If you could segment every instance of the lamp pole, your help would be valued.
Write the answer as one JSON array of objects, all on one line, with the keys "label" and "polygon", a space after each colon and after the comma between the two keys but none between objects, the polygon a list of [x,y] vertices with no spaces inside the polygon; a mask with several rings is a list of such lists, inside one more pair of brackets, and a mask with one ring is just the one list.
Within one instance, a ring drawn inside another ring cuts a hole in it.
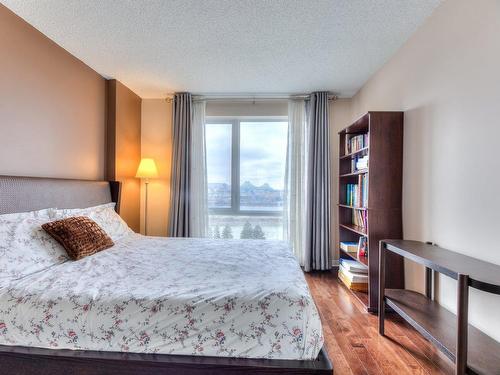
[{"label": "lamp pole", "polygon": [[143,158],[140,163],[135,177],[144,180],[145,184],[145,199],[144,204],[145,202],[144,213],[144,234],[147,235],[148,233],[148,192],[149,178],[154,178],[158,177],[158,173],[154,159],[150,158]]},{"label": "lamp pole", "polygon": [[145,180],[145,225],[144,223],[145,230],[145,234],[147,237],[147,229],[148,205],[148,188],[149,180],[147,177]]}]

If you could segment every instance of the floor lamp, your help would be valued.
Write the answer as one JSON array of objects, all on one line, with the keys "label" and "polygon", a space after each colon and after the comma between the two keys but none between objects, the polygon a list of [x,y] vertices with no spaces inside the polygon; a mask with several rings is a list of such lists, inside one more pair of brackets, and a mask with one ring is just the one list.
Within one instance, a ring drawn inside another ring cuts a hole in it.
[{"label": "floor lamp", "polygon": [[147,235],[147,231],[148,199],[148,186],[150,178],[157,178],[158,174],[156,166],[154,159],[150,158],[143,158],[140,163],[136,174],[136,178],[140,178],[144,180],[145,184],[145,210],[144,225],[145,235]]}]

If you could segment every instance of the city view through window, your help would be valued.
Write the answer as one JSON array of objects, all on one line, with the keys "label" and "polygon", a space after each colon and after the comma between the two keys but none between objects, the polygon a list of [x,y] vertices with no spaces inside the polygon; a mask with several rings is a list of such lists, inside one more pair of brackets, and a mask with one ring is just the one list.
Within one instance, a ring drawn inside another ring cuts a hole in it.
[{"label": "city view through window", "polygon": [[209,220],[209,236],[213,238],[240,239],[283,239],[283,206],[288,124],[285,120],[268,119],[250,120],[229,120],[208,122],[206,126],[206,140],[207,164]]}]

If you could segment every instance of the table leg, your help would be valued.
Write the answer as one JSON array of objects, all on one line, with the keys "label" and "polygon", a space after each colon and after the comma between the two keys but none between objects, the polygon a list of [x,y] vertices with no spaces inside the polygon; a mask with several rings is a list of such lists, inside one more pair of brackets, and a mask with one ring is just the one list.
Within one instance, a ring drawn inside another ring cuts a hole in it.
[{"label": "table leg", "polygon": [[456,359],[456,366],[455,375],[462,375],[466,374],[467,368],[468,333],[468,311],[469,289],[469,279],[468,275],[459,274],[457,282],[457,326]]},{"label": "table leg", "polygon": [[426,267],[426,271],[425,288],[425,293],[427,298],[432,299],[432,294],[433,286],[432,282],[433,280],[433,276],[432,272],[433,272],[431,268]]},{"label": "table leg", "polygon": [[378,304],[379,331],[379,335],[384,335],[384,330],[385,308],[385,265],[385,243],[381,240],[379,247],[379,291],[378,295],[379,299]]}]

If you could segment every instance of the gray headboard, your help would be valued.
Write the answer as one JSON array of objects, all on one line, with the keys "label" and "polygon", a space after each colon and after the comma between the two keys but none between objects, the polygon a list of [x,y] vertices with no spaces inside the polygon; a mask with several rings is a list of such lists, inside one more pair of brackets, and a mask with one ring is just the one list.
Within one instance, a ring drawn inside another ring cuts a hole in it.
[{"label": "gray headboard", "polygon": [[47,208],[84,208],[112,202],[116,202],[116,209],[119,213],[120,193],[120,183],[116,181],[99,181],[28,177],[12,176],[0,176],[0,214],[32,211]]}]

